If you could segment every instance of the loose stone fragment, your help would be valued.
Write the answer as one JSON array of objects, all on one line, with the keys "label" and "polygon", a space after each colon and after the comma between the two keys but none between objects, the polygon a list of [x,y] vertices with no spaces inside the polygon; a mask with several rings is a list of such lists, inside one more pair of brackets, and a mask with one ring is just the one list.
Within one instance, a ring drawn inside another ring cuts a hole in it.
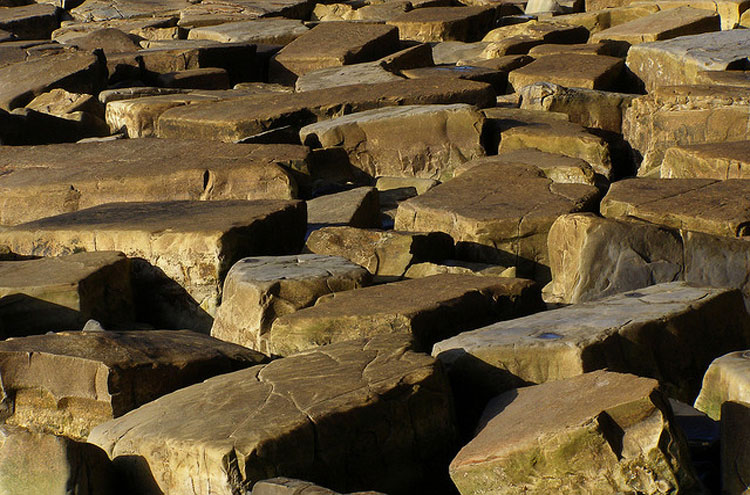
[{"label": "loose stone fragment", "polygon": [[750,406],[747,402],[732,401],[722,404],[721,425],[722,436],[721,441],[722,487],[724,492],[731,495],[740,495],[747,491],[747,478],[750,473],[750,465],[748,455],[748,441],[750,441],[750,432],[748,428],[750,421]]},{"label": "loose stone fragment", "polygon": [[187,330],[173,331],[150,330],[117,332],[106,331],[86,332],[65,332],[0,341],[0,374],[3,379],[3,403],[10,407],[6,423],[81,439],[85,438],[94,426],[125,413],[162,395],[218,374],[230,372],[262,362],[266,358],[254,351]]},{"label": "loose stone fragment", "polygon": [[478,7],[430,7],[420,8],[407,12],[388,21],[390,25],[397,27],[399,35],[402,40],[410,40],[422,42],[433,42],[452,41],[471,42],[478,41],[491,29],[495,14],[492,8]]},{"label": "loose stone fragment", "polygon": [[625,374],[598,371],[566,380],[513,390],[493,399],[484,412],[475,438],[462,449],[450,465],[451,476],[462,495],[476,495],[493,492],[511,495],[522,494],[526,495],[556,493],[615,493],[628,494],[702,491],[701,485],[691,466],[687,447],[680,433],[674,429],[672,412],[656,381]]},{"label": "loose stone fragment", "polygon": [[318,197],[307,201],[308,225],[313,228],[329,225],[347,225],[362,228],[375,228],[380,227],[380,215],[377,189],[370,187],[360,187],[351,190]]},{"label": "loose stone fragment", "polygon": [[539,289],[532,281],[522,279],[451,274],[444,274],[347,291],[333,293],[313,306],[277,318],[259,350],[272,355],[285,355],[323,345],[382,334],[405,333],[414,335],[416,350],[430,349],[434,343],[446,337],[493,321],[521,316],[540,309]]},{"label": "loose stone fragment", "polygon": [[122,253],[110,252],[79,253],[66,256],[20,261],[0,261],[0,335],[1,339],[62,330],[80,330],[89,319],[95,319],[107,326],[131,322],[135,319],[129,262]]},{"label": "loose stone fragment", "polygon": [[595,34],[589,40],[594,43],[603,40],[616,40],[625,41],[633,45],[640,43],[671,39],[682,36],[698,34],[720,30],[720,19],[718,14],[712,11],[685,6],[664,10],[641,18],[606,29]]},{"label": "loose stone fragment", "polygon": [[552,223],[561,214],[592,209],[599,193],[595,187],[583,184],[559,184],[545,177],[538,168],[519,164],[509,164],[501,167],[491,164],[483,164],[470,169],[454,179],[438,186],[424,194],[401,203],[397,212],[395,229],[407,231],[436,231],[448,233],[455,241],[458,256],[463,259],[500,264],[504,266],[517,266],[520,276],[529,276],[541,281],[548,281],[547,234]]},{"label": "loose stone fragment", "polygon": [[621,58],[599,55],[569,54],[564,57],[556,56],[545,56],[538,58],[529,64],[510,72],[508,78],[509,83],[514,89],[519,90],[524,86],[544,81],[564,86],[606,90],[613,89],[622,71],[624,64]]},{"label": "loose stone fragment", "polygon": [[454,251],[453,241],[448,235],[438,232],[423,233],[412,232],[385,231],[370,229],[360,229],[352,227],[324,227],[311,233],[307,240],[306,249],[312,253],[336,256],[341,256],[367,269],[371,274],[386,277],[402,277],[410,265],[424,261],[439,261],[453,257]]},{"label": "loose stone fragment", "polygon": [[727,179],[741,179],[750,178],[750,141],[732,141],[719,143],[677,146],[667,149],[660,167],[660,174],[662,178],[701,178],[722,180]]},{"label": "loose stone fragment", "polygon": [[274,319],[312,305],[322,296],[333,292],[356,289],[369,284],[370,274],[363,268],[341,257],[311,254],[294,256],[243,258],[230,269],[224,284],[223,298],[211,331],[213,337],[255,349],[262,349]]},{"label": "loose stone fragment", "polygon": [[[162,397],[126,415],[95,428],[88,440],[104,448],[115,462],[128,471],[133,493],[146,493],[144,489],[156,484],[161,491],[175,495],[228,495],[248,490],[256,482],[272,476],[295,476],[341,491],[372,488],[395,494],[413,493],[417,490],[439,491],[444,486],[443,469],[453,449],[452,405],[448,385],[437,362],[425,355],[408,350],[409,343],[401,336],[385,336],[333,345],[212,379]],[[136,455],[146,462],[131,462]]]},{"label": "loose stone fragment", "polygon": [[712,362],[703,379],[703,383],[700,393],[695,402],[695,407],[704,412],[710,417],[716,420],[722,419],[722,405],[729,401],[750,402],[750,382],[748,372],[750,368],[750,351],[738,351],[719,357]]},{"label": "loose stone fragment", "polygon": [[484,118],[476,108],[465,104],[448,105],[410,105],[369,110],[311,124],[301,129],[300,138],[307,145],[314,148],[342,147],[348,154],[352,165],[367,176],[374,177],[382,175],[414,177],[445,180],[453,176],[453,169],[460,163],[485,155],[481,142]]},{"label": "loose stone fragment", "polygon": [[42,94],[33,99],[25,108],[26,108],[56,116],[65,117],[76,112],[86,112],[100,118],[104,118],[104,108],[94,96],[87,94],[83,94],[71,93],[62,89],[58,88]]},{"label": "loose stone fragment", "polygon": [[459,335],[438,343],[433,348],[433,354],[446,364],[452,380],[463,385],[466,394],[475,394],[486,398],[515,387],[557,380],[604,368],[657,378],[670,396],[689,403],[697,396],[704,373],[713,359],[734,350],[747,348],[750,337],[750,322],[740,292],[733,289],[693,287],[681,282],[656,285],[592,302],[573,305],[495,324]]},{"label": "loose stone fragment", "polygon": [[300,20],[278,18],[270,19],[230,22],[209,26],[199,27],[189,30],[188,39],[205,39],[224,43],[239,42],[247,42],[265,44],[285,45],[291,42],[309,30]]},{"label": "loose stone fragment", "polygon": [[0,167],[7,172],[0,176],[0,225],[14,225],[106,203],[122,201],[261,199],[290,199],[296,195],[296,185],[286,168],[303,169],[308,159],[308,151],[301,146],[285,145],[240,145],[180,140],[150,140],[119,140],[101,143],[51,145],[40,147],[26,147],[0,148]]}]

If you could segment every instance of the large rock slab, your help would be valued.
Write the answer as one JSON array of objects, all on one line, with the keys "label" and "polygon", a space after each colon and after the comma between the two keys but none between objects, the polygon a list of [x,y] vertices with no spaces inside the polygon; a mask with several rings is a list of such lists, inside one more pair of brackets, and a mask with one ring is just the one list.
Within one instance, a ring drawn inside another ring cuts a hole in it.
[{"label": "large rock slab", "polygon": [[598,190],[591,185],[556,183],[545,177],[538,168],[521,164],[509,164],[500,168],[490,163],[473,167],[459,176],[399,205],[395,225],[396,230],[415,231],[436,231],[448,233],[455,240],[457,253],[460,258],[518,267],[519,276],[531,276],[540,281],[548,281],[547,232],[558,215],[592,209],[598,197]]},{"label": "large rock slab", "polygon": [[292,19],[272,18],[271,19],[230,22],[191,29],[188,34],[188,39],[204,39],[226,43],[233,42],[249,42],[263,44],[285,45],[291,42],[309,30],[301,21]]},{"label": "large rock slab", "polygon": [[315,304],[321,296],[335,292],[361,288],[369,283],[370,275],[367,270],[341,257],[311,254],[293,256],[259,257],[243,258],[231,268],[224,283],[223,298],[211,331],[213,337],[255,349],[260,349],[277,318]]},{"label": "large rock slab", "polygon": [[665,178],[699,178],[724,180],[725,179],[741,179],[750,178],[750,141],[733,141],[717,143],[677,146],[667,149],[660,167],[660,177]]},{"label": "large rock slab", "polygon": [[564,57],[553,55],[539,57],[529,64],[510,72],[508,76],[508,83],[517,91],[525,86],[539,82],[549,82],[563,86],[605,90],[613,89],[622,71],[624,64],[622,59],[603,55],[573,54],[568,54]]},{"label": "large rock slab", "polygon": [[236,145],[196,141],[147,139],[143,140],[119,140],[97,143],[52,145],[41,147],[0,147],[0,167],[8,171],[0,177],[0,225],[14,225],[112,202],[187,200],[268,199],[290,199],[296,196],[298,187],[285,167],[301,170],[307,162],[308,151],[299,145]]},{"label": "large rock slab", "polygon": [[425,7],[409,11],[389,20],[388,24],[396,26],[401,39],[422,42],[432,42],[453,41],[470,42],[479,41],[492,27],[495,15],[494,10],[486,7],[465,7]]},{"label": "large rock slab", "polygon": [[285,355],[327,344],[382,334],[405,333],[413,335],[419,350],[430,349],[434,343],[448,336],[492,321],[516,317],[540,309],[540,298],[537,286],[532,281],[513,278],[450,274],[444,274],[334,293],[314,306],[281,317],[275,321],[259,349],[268,354]]},{"label": "large rock slab", "polygon": [[462,448],[450,466],[451,476],[462,495],[476,495],[493,492],[506,494],[591,493],[619,493],[623,494],[681,492],[700,492],[702,488],[691,466],[687,446],[680,432],[676,431],[672,411],[655,380],[624,374],[598,371],[566,380],[513,390],[493,399],[484,412],[475,438]]},{"label": "large rock slab", "polygon": [[157,136],[163,138],[206,138],[224,141],[234,141],[283,125],[301,126],[345,114],[390,106],[421,104],[443,104],[464,103],[484,107],[496,104],[494,90],[487,84],[462,80],[439,81],[404,80],[384,83],[345,86],[291,94],[265,95],[217,102],[196,104],[169,109],[160,116],[157,125]]},{"label": "large rock slab", "polygon": [[597,181],[594,171],[588,163],[581,159],[568,157],[564,155],[543,152],[533,148],[505,152],[500,154],[466,162],[456,170],[456,176],[475,166],[486,163],[491,163],[500,168],[508,164],[522,164],[537,168],[548,178],[557,183],[575,183],[596,185]]},{"label": "large rock slab", "polygon": [[695,407],[704,412],[710,417],[716,420],[722,419],[722,405],[728,401],[741,402],[750,402],[750,380],[748,380],[748,371],[750,371],[750,351],[743,350],[726,354],[713,361],[704,376],[700,393],[695,402]]},{"label": "large rock slab", "polygon": [[78,253],[65,256],[18,261],[0,261],[0,335],[3,339],[62,330],[80,330],[89,319],[95,319],[106,326],[128,323],[135,319],[131,281],[130,263],[123,254],[115,252],[97,252],[93,253]]},{"label": "large rock slab", "polygon": [[[141,298],[148,294],[140,303],[150,307],[154,298],[168,307],[177,303],[185,292],[192,298],[192,305],[172,309],[175,314],[155,310],[151,317],[170,318],[172,327],[190,328],[207,331],[221,295],[221,284],[226,273],[234,263],[243,257],[254,255],[277,255],[298,252],[302,244],[306,227],[304,202],[273,200],[225,200],[208,202],[194,201],[111,203],[14,226],[0,232],[0,245],[6,245],[12,252],[24,255],[52,256],[84,251],[118,250],[130,257],[147,261],[151,266],[141,267]],[[156,282],[165,275],[174,282],[162,281],[168,286],[161,286]],[[164,291],[160,297],[154,290]]]},{"label": "large rock slab", "polygon": [[329,225],[335,225],[342,226],[346,225],[361,228],[376,228],[381,226],[379,199],[377,190],[372,187],[364,186],[336,193],[328,194],[307,200],[308,228],[313,229]]},{"label": "large rock slab", "polygon": [[686,6],[663,10],[647,16],[606,29],[595,34],[591,38],[590,42],[598,42],[602,40],[612,40],[625,41],[633,45],[645,42],[650,42],[675,38],[681,36],[692,35],[720,30],[720,16],[713,11]]},{"label": "large rock slab", "polygon": [[347,152],[351,165],[370,178],[381,176],[399,176],[446,180],[453,176],[453,170],[458,164],[485,155],[481,142],[484,118],[477,108],[464,104],[448,105],[410,105],[384,108],[355,113],[305,126],[300,130],[300,137],[304,144],[314,148],[342,147]]},{"label": "large rock slab", "polygon": [[191,331],[151,330],[118,332],[104,331],[66,332],[12,339],[0,342],[0,371],[4,385],[2,400],[8,411],[6,423],[81,439],[85,438],[94,426],[121,415],[160,396],[218,374],[230,372],[260,363],[265,359],[262,355],[241,346],[225,342]]},{"label": "large rock slab", "polygon": [[[88,440],[104,448],[112,458],[128,470],[134,493],[152,494],[158,489],[169,494],[228,495],[248,490],[254,483],[270,476],[286,476],[307,479],[341,492],[369,488],[402,495],[417,490],[439,490],[444,479],[440,474],[451,454],[455,437],[452,421],[452,407],[448,385],[437,362],[424,354],[412,352],[403,337],[387,336],[332,345],[211,379],[160,398],[122,417],[95,428]],[[136,456],[143,462],[128,462]]]},{"label": "large rock slab", "polygon": [[59,27],[58,10],[54,5],[31,3],[33,4],[29,5],[0,9],[0,29],[13,33],[15,39],[24,40],[30,40],[49,39],[53,31]]}]

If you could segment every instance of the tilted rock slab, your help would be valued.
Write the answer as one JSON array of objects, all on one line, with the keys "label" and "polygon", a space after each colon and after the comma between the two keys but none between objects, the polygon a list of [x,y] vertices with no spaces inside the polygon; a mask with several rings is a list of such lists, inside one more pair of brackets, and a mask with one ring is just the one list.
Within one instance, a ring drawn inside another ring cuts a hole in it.
[{"label": "tilted rock slab", "polygon": [[448,6],[421,7],[410,11],[389,20],[388,24],[396,26],[401,39],[422,42],[458,41],[467,42],[479,41],[493,26],[495,14],[494,10],[486,7],[476,6],[462,6],[458,7]]},{"label": "tilted rock slab", "polygon": [[342,147],[347,152],[352,166],[372,178],[384,175],[414,177],[442,180],[451,179],[456,165],[485,155],[481,141],[484,118],[477,108],[464,104],[448,105],[410,105],[369,110],[311,124],[302,128],[299,134],[302,142],[314,148]]},{"label": "tilted rock slab", "polygon": [[594,43],[603,40],[616,40],[625,41],[633,45],[645,42],[651,42],[676,38],[681,36],[692,35],[720,30],[720,17],[716,12],[688,6],[683,6],[664,10],[609,28],[592,35],[590,41]]},{"label": "tilted rock slab", "polygon": [[466,162],[457,168],[455,172],[458,175],[476,166],[487,163],[502,168],[509,164],[522,164],[539,169],[544,176],[556,183],[574,183],[595,185],[597,180],[592,167],[583,160],[562,155],[540,151],[534,148],[524,148]]},{"label": "tilted rock slab", "polygon": [[633,495],[645,493],[702,493],[702,488],[691,466],[687,446],[680,433],[674,429],[672,411],[655,380],[617,373],[598,371],[569,379],[510,391],[496,398],[487,406],[474,439],[460,451],[450,466],[451,476],[462,495],[501,493],[509,495],[539,495],[553,493],[624,494]]},{"label": "tilted rock slab", "polygon": [[0,148],[0,167],[8,171],[0,177],[0,225],[14,225],[112,202],[165,201],[175,200],[290,199],[297,195],[296,184],[286,168],[301,169],[307,166],[308,152],[304,147],[291,145],[233,145],[200,141],[143,139],[139,140],[125,139],[96,143]]},{"label": "tilted rock slab", "polygon": [[730,351],[750,347],[750,320],[739,291],[733,289],[699,288],[678,282],[656,285],[592,302],[579,304],[499,323],[461,334],[436,344],[432,353],[447,365],[452,380],[485,396],[520,386],[562,379],[603,368],[657,378],[671,396],[690,403],[698,393],[703,375],[713,359]]},{"label": "tilted rock slab", "polygon": [[[230,495],[248,490],[255,482],[274,476],[286,476],[310,480],[341,492],[369,488],[397,495],[439,486],[447,456],[451,455],[455,436],[450,391],[439,364],[428,356],[411,351],[404,337],[388,336],[333,345],[214,378],[163,397],[93,430],[88,440],[102,447],[114,461],[128,470],[134,493],[151,494],[157,490],[147,489],[155,483],[162,492],[174,495]],[[134,455],[143,459],[143,463],[128,462]]]},{"label": "tilted rock slab", "polygon": [[660,178],[702,178],[723,180],[728,179],[743,179],[750,178],[750,140],[717,143],[676,146],[667,149],[660,167]]},{"label": "tilted rock slab", "polygon": [[727,354],[718,358],[712,362],[705,375],[700,393],[695,402],[695,407],[717,421],[721,419],[722,409],[722,404],[729,401],[750,402],[750,355],[750,351],[744,350]]},{"label": "tilted rock slab", "polygon": [[[208,331],[211,324],[209,315],[213,314],[220,297],[222,280],[232,264],[243,257],[253,255],[289,254],[300,251],[306,227],[305,203],[299,201],[267,200],[246,201],[229,200],[225,201],[181,201],[150,203],[111,203],[14,226],[0,232],[0,245],[6,245],[12,252],[24,255],[53,256],[85,251],[120,250],[130,258],[143,258],[182,287],[201,309],[188,308],[202,313],[173,315],[172,325]],[[143,268],[142,277],[151,282],[159,276],[152,269]],[[162,294],[167,305],[174,304],[175,294]],[[154,290],[147,281],[145,290]],[[156,317],[167,316],[157,312]]]},{"label": "tilted rock slab", "polygon": [[479,261],[518,267],[520,276],[532,275],[544,281],[547,277],[544,267],[548,265],[547,250],[547,234],[554,220],[561,214],[593,209],[599,191],[593,186],[582,184],[559,184],[545,177],[538,168],[519,164],[511,164],[501,167],[491,164],[483,164],[470,169],[459,176],[399,205],[395,223],[396,230],[445,232],[454,239],[459,257]]},{"label": "tilted rock slab", "polygon": [[305,33],[309,30],[300,20],[277,18],[230,22],[213,25],[191,28],[188,34],[188,39],[204,39],[226,43],[237,42],[248,42],[264,44],[286,45]]},{"label": "tilted rock slab", "polygon": [[308,228],[312,229],[328,225],[346,225],[363,228],[376,227],[381,227],[379,197],[378,192],[374,187],[364,186],[340,192],[324,195],[306,201],[308,216]]},{"label": "tilted rock slab", "polygon": [[382,334],[406,333],[414,336],[417,350],[429,349],[436,342],[450,335],[494,321],[525,315],[541,308],[538,288],[532,281],[513,278],[452,274],[444,274],[333,293],[313,306],[281,317],[274,322],[269,333],[265,335],[267,348],[258,349],[270,354],[285,355],[327,344]]},{"label": "tilted rock slab", "polygon": [[2,403],[6,411],[5,423],[60,434],[79,439],[85,438],[94,426],[119,416],[162,395],[218,374],[234,371],[263,362],[264,356],[249,349],[188,330],[150,330],[118,332],[104,331],[65,332],[0,341],[0,374],[3,384]]},{"label": "tilted rock slab", "polygon": [[106,326],[132,322],[135,318],[131,280],[131,269],[129,260],[120,252],[95,252],[91,253],[78,253],[65,256],[19,261],[0,261],[0,335],[3,339],[61,330],[81,330],[88,319],[95,319]]},{"label": "tilted rock slab", "polygon": [[356,289],[369,284],[370,274],[363,268],[341,257],[310,254],[293,256],[257,257],[240,259],[230,270],[224,283],[222,303],[218,310],[211,332],[213,337],[255,349],[262,349],[261,344],[276,318],[314,304],[321,296],[334,292]]}]

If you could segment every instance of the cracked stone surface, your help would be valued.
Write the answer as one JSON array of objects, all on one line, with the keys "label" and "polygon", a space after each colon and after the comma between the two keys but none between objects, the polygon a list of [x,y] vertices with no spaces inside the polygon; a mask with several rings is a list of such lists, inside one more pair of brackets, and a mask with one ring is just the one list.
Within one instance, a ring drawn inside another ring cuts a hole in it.
[{"label": "cracked stone surface", "polygon": [[717,421],[722,419],[722,405],[727,401],[742,402],[750,402],[750,373],[750,351],[745,350],[729,353],[716,359],[712,362],[705,375],[700,393],[695,402],[695,407]]},{"label": "cracked stone surface", "polygon": [[224,283],[223,298],[211,330],[211,335],[216,338],[266,352],[266,340],[272,324],[279,317],[313,305],[323,295],[362,287],[369,284],[370,274],[363,268],[341,257],[311,254],[304,255],[243,258],[231,268]]},{"label": "cracked stone surface", "polygon": [[274,322],[268,336],[268,353],[283,355],[336,342],[382,334],[409,334],[414,336],[416,348],[420,350],[430,349],[435,342],[459,332],[492,322],[528,314],[541,309],[539,289],[533,282],[524,279],[454,274],[443,274],[340,292],[335,292],[319,301],[316,305],[281,317]]},{"label": "cracked stone surface", "polygon": [[567,378],[598,369],[626,372],[658,379],[669,395],[690,404],[697,395],[703,375],[713,359],[731,351],[750,347],[750,318],[744,309],[744,303],[739,291],[733,289],[694,287],[682,282],[655,285],[591,302],[573,305],[491,325],[458,335],[434,345],[432,354],[446,364],[451,379],[485,397],[517,387]]},{"label": "cracked stone surface", "polygon": [[0,343],[0,375],[3,384],[1,405],[4,423],[67,436],[84,440],[94,426],[119,416],[162,395],[222,373],[230,372],[263,362],[266,358],[255,351],[187,330],[113,331],[64,332],[5,340]]},{"label": "cracked stone surface", "polygon": [[0,149],[0,166],[5,172],[0,178],[0,225],[14,225],[112,202],[163,201],[175,200],[290,199],[296,196],[297,185],[284,167],[299,169],[306,167],[309,152],[301,146],[287,145],[244,145],[240,147],[221,143],[175,140],[142,140],[124,139],[110,142],[19,147]]},{"label": "cracked stone surface", "polygon": [[688,6],[675,7],[677,8],[663,10],[598,32],[591,37],[591,42],[598,42],[602,40],[614,40],[625,41],[635,46],[640,43],[671,39],[684,36],[716,31],[720,31],[720,17],[714,10],[705,10]]},{"label": "cracked stone surface", "polygon": [[396,230],[445,232],[454,239],[459,256],[470,260],[518,267],[519,276],[531,276],[546,283],[548,262],[546,242],[549,228],[560,214],[590,210],[598,197],[598,190],[593,186],[582,184],[558,184],[545,177],[537,167],[509,163],[506,167],[484,164],[470,169],[459,176],[399,205],[395,225]]},{"label": "cracked stone surface", "polygon": [[[111,203],[42,219],[8,228],[0,232],[0,244],[21,255],[54,256],[84,251],[119,250],[129,257],[146,260],[152,266],[143,268],[139,275],[145,280],[145,290],[152,290],[165,275],[179,287],[161,287],[163,301],[144,300],[146,304],[163,303],[156,316],[168,319],[177,327],[208,331],[221,294],[221,284],[226,273],[234,262],[248,255],[287,254],[300,251],[306,228],[306,216],[304,202],[280,200],[190,201]],[[183,291],[193,300],[186,309],[180,306]]]},{"label": "cracked stone surface", "polygon": [[750,178],[750,141],[740,141],[679,146],[675,146],[667,149],[660,167],[660,178],[706,178],[722,180],[731,179],[743,179]]},{"label": "cracked stone surface", "polygon": [[135,313],[133,303],[130,262],[121,252],[78,253],[66,256],[20,261],[0,261],[0,334],[2,339],[62,330],[81,330],[88,319],[96,319],[106,326],[133,322]]},{"label": "cracked stone surface", "polygon": [[640,220],[674,229],[680,229],[730,237],[747,236],[750,223],[750,180],[742,179],[731,179],[722,181],[713,179],[660,179],[636,178],[623,180],[612,184],[607,194],[601,202],[601,214],[608,218],[630,220]]},{"label": "cracked stone surface", "polygon": [[617,373],[598,371],[573,378],[510,391],[492,400],[485,410],[474,439],[460,451],[450,466],[451,476],[462,495],[478,495],[488,493],[518,494],[581,493],[601,495],[614,493],[625,494],[700,493],[702,488],[690,463],[687,444],[673,425],[673,413],[655,380]]},{"label": "cracked stone surface", "polygon": [[273,476],[303,478],[338,491],[374,489],[397,495],[430,488],[430,483],[440,486],[442,470],[453,451],[454,433],[451,395],[439,364],[428,356],[410,351],[407,337],[385,336],[337,344],[224,375],[169,394],[94,429],[88,440],[102,448],[127,471],[133,493],[151,495],[159,490],[174,495],[231,495],[249,489],[253,483]]},{"label": "cracked stone surface", "polygon": [[466,104],[447,105],[410,105],[378,109],[355,113],[305,126],[300,131],[300,140],[313,148],[342,147],[348,154],[351,165],[369,177],[388,176],[399,176],[446,180],[453,176],[453,169],[459,164],[485,155],[481,140],[484,118],[477,108]]}]

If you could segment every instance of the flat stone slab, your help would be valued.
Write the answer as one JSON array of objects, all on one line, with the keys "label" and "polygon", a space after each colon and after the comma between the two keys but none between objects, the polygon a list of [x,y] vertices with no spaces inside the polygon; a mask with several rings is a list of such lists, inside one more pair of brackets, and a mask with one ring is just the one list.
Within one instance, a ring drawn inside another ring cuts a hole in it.
[{"label": "flat stone slab", "polygon": [[451,274],[444,274],[334,293],[315,305],[281,317],[274,322],[270,331],[266,336],[268,354],[286,355],[322,345],[381,334],[406,333],[414,336],[417,349],[423,350],[445,337],[492,321],[516,317],[540,309],[538,289],[532,281],[522,279]]},{"label": "flat stone slab", "polygon": [[724,180],[729,179],[743,179],[750,178],[750,141],[732,141],[717,143],[677,146],[667,149],[660,167],[660,177],[665,178],[699,178]]},{"label": "flat stone slab", "polygon": [[458,164],[485,155],[481,141],[484,118],[477,108],[464,104],[447,105],[409,105],[383,108],[355,113],[305,126],[300,130],[300,137],[303,143],[314,148],[342,147],[348,153],[350,164],[370,178],[384,175],[446,180],[453,176],[453,170]]},{"label": "flat stone slab", "polygon": [[703,374],[713,359],[733,350],[744,349],[750,337],[750,323],[739,291],[732,289],[693,287],[681,282],[655,285],[603,299],[539,313],[527,317],[501,322],[456,336],[436,344],[431,353],[446,364],[452,379],[486,397],[520,386],[557,380],[604,368],[657,378],[669,395],[685,402],[691,402],[698,393]]},{"label": "flat stone slab", "polygon": [[59,27],[58,10],[54,5],[42,4],[35,4],[0,9],[0,29],[13,33],[15,39],[24,40],[28,40],[49,39],[53,31]]},{"label": "flat stone slab", "polygon": [[682,36],[711,32],[720,30],[720,16],[714,11],[704,10],[687,6],[682,6],[657,12],[653,14],[600,31],[592,36],[590,42],[595,43],[604,40],[614,40],[625,41],[633,45],[645,42],[650,42],[675,38]]},{"label": "flat stone slab", "polygon": [[364,186],[345,191],[326,195],[307,200],[308,224],[308,229],[315,229],[323,226],[344,225],[361,228],[380,228],[380,220],[379,199],[377,190],[372,187]]},{"label": "flat stone slab", "polygon": [[476,435],[458,454],[450,466],[451,477],[462,495],[477,495],[494,491],[510,495],[524,495],[572,492],[591,493],[634,493],[655,490],[698,491],[702,488],[691,466],[686,443],[671,422],[673,415],[655,380],[617,373],[598,371],[569,379],[510,391],[492,400],[485,410]]},{"label": "flat stone slab", "polygon": [[218,374],[234,371],[263,362],[264,356],[249,349],[188,330],[149,330],[119,332],[101,331],[65,332],[11,339],[0,342],[0,373],[3,377],[3,401],[10,404],[12,413],[5,419],[7,423],[84,440],[93,427],[127,412],[160,396]]},{"label": "flat stone slab", "polygon": [[299,76],[295,82],[295,91],[301,92],[325,89],[335,87],[359,84],[366,84],[385,83],[393,81],[402,81],[404,78],[393,73],[385,68],[383,62],[375,61],[356,64],[318,69]]},{"label": "flat stone slab", "polygon": [[0,225],[14,225],[112,202],[188,200],[267,199],[290,199],[296,196],[298,187],[285,167],[302,170],[307,162],[308,151],[299,145],[240,145],[184,140],[127,139],[96,143],[0,148],[0,168],[8,171],[0,177]]},{"label": "flat stone slab", "polygon": [[262,349],[272,324],[277,318],[315,304],[321,296],[335,292],[356,289],[369,284],[371,276],[367,270],[341,257],[311,254],[290,256],[260,257],[242,258],[230,270],[224,283],[223,298],[211,331],[213,337],[254,349]]},{"label": "flat stone slab", "polygon": [[592,89],[611,90],[619,77],[624,66],[623,59],[602,55],[568,54],[562,57],[556,55],[539,57],[529,64],[510,72],[508,76],[508,82],[516,91],[528,85],[544,81],[568,87],[578,87]]},{"label": "flat stone slab", "polygon": [[395,223],[396,230],[425,232],[434,231],[445,232],[455,240],[458,257],[465,259],[518,267],[519,276],[533,276],[545,282],[547,277],[545,268],[548,264],[546,243],[549,228],[560,214],[590,210],[598,197],[598,190],[593,186],[582,184],[559,184],[545,177],[537,167],[511,163],[501,167],[486,163],[471,168],[459,176],[399,205]]},{"label": "flat stone slab", "polygon": [[388,24],[398,27],[398,32],[401,39],[422,42],[435,42],[450,41],[473,42],[478,41],[491,29],[494,19],[494,11],[486,7],[424,7],[409,11],[389,20]]},{"label": "flat stone slab", "polygon": [[454,434],[449,387],[437,362],[425,355],[408,350],[408,341],[396,335],[336,344],[215,378],[168,395],[94,429],[88,440],[102,447],[117,462],[137,455],[146,462],[128,464],[129,476],[134,482],[133,493],[146,493],[155,483],[162,492],[178,495],[228,495],[249,490],[253,483],[269,477],[305,473],[305,478],[338,491],[376,489],[385,491],[430,489],[444,481],[440,474],[453,450]]},{"label": "flat stone slab", "polygon": [[498,27],[488,32],[482,41],[489,42],[501,42],[506,39],[513,37],[523,37],[531,39],[535,39],[546,44],[551,43],[560,44],[586,43],[588,36],[585,28],[564,23],[560,23],[553,20],[532,20],[525,22]]},{"label": "flat stone slab", "polygon": [[3,339],[62,330],[80,330],[89,319],[95,319],[106,326],[132,322],[135,318],[129,262],[121,252],[95,252],[91,253],[78,253],[66,256],[19,261],[0,261],[0,335]]},{"label": "flat stone slab", "polygon": [[70,12],[74,19],[81,21],[103,21],[117,19],[128,19],[155,16],[162,16],[170,14],[177,14],[180,10],[189,6],[189,2],[185,0],[169,0],[165,1],[157,0],[85,0],[82,4],[73,8]]},{"label": "flat stone slab", "polygon": [[739,237],[747,235],[750,224],[750,180],[742,179],[719,180],[711,179],[658,179],[636,178],[613,183],[601,204],[601,214],[608,218],[634,220],[641,220],[675,229],[680,229],[730,237]]},{"label": "flat stone slab", "polygon": [[216,25],[192,28],[188,34],[188,39],[203,39],[222,42],[249,42],[263,44],[285,45],[291,42],[309,30],[300,20],[292,19],[272,18],[270,19],[241,21],[235,22],[228,22]]},{"label": "flat stone slab", "polygon": [[500,168],[507,164],[521,164],[538,168],[544,176],[556,183],[574,183],[595,185],[596,179],[593,169],[585,160],[574,158],[559,154],[543,152],[533,148],[528,148],[505,152],[500,154],[464,163],[457,171],[461,173],[477,165],[485,163],[493,163]]},{"label": "flat stone slab", "polygon": [[750,383],[748,379],[750,368],[750,351],[744,350],[726,354],[713,361],[706,372],[700,393],[695,402],[695,407],[717,421],[722,419],[722,405],[728,401],[741,402],[750,402]]},{"label": "flat stone slab", "polygon": [[733,30],[684,36],[669,40],[638,44],[629,50],[626,63],[629,69],[642,80],[648,92],[660,86],[667,86],[697,84],[699,71],[724,71],[744,62],[750,55],[750,33],[743,29]]},{"label": "flat stone slab", "polygon": [[190,105],[167,110],[159,117],[156,136],[163,138],[206,138],[231,142],[283,125],[302,126],[344,114],[390,106],[420,104],[443,104],[464,103],[482,107],[494,105],[496,97],[490,85],[462,80],[441,81],[440,86],[426,80],[404,80],[386,83],[354,85],[290,94],[266,95]]},{"label": "flat stone slab", "polygon": [[[297,201],[271,200],[225,200],[221,201],[192,201],[111,203],[14,226],[0,232],[0,245],[4,245],[17,255],[54,256],[83,251],[119,250],[130,257],[143,259],[182,287],[203,312],[182,323],[207,331],[210,326],[210,319],[220,298],[222,279],[233,263],[248,255],[288,254],[299,251],[303,241],[306,225],[304,204]],[[166,302],[177,296],[173,294]]]}]

